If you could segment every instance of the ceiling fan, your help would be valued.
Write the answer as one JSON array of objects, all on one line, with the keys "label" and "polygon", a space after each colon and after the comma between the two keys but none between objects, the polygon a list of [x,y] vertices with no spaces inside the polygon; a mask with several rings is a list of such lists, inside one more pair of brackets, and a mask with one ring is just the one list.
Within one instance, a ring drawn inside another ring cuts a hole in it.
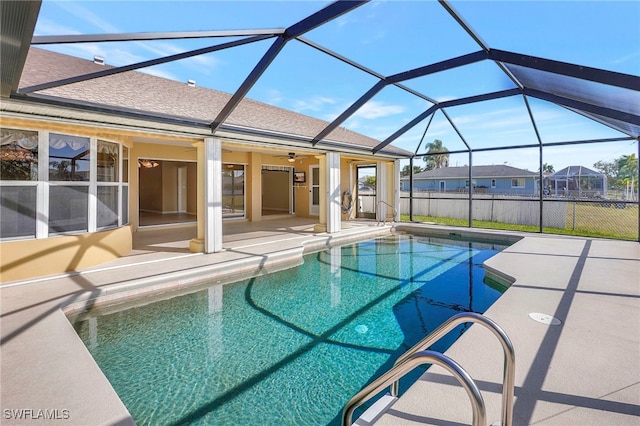
[{"label": "ceiling fan", "polygon": [[290,152],[285,156],[286,155],[276,156],[282,158],[286,158],[287,161],[291,163],[293,163],[298,159],[303,157],[301,156],[296,155],[294,152]]}]

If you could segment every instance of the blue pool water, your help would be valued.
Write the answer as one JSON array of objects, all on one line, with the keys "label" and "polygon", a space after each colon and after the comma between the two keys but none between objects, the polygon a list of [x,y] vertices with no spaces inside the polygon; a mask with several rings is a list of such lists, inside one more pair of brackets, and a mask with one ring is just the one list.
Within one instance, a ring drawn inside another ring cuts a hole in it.
[{"label": "blue pool water", "polygon": [[[485,280],[482,263],[507,245],[395,235],[306,255],[301,266],[231,284],[214,285],[197,292],[118,311],[92,312],[75,321],[74,326],[138,425],[214,424],[219,425],[338,425],[344,404],[366,384],[391,367],[396,358],[451,316],[462,311],[484,312],[500,295],[503,289]],[[436,345],[435,350],[444,351],[465,329],[461,326]],[[410,380],[415,380],[421,372],[416,372]]]}]

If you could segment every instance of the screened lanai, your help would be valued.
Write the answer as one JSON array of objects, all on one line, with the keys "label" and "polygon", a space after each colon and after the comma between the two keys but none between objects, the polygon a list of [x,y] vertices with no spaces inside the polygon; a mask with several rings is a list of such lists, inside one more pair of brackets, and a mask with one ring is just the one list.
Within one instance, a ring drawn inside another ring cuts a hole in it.
[{"label": "screened lanai", "polygon": [[[298,146],[333,148],[340,126],[380,141],[370,152],[376,155],[393,146],[413,153],[401,162],[402,174],[409,177],[408,191],[401,191],[399,208],[401,220],[512,229],[639,240],[638,169],[640,126],[640,69],[639,4],[632,2],[478,2],[456,1],[422,2],[159,2],[163,14],[150,19],[105,22],[107,3],[90,3],[81,7],[45,2],[2,2],[2,96],[19,102],[71,106],[85,111],[148,119],[161,125],[185,121],[185,117],[154,114],[153,108],[132,110],[60,96],[65,86],[137,70],[231,93],[228,103],[211,107],[210,120],[188,123],[211,132],[234,132],[240,100],[247,98],[325,120],[326,125],[311,136],[289,135],[283,130],[257,128],[256,132],[276,132]],[[21,71],[30,45],[82,57],[100,57],[114,68],[33,86],[20,86]],[[579,165],[607,174],[607,196],[625,208],[613,209],[597,198],[545,192],[545,182],[556,171]],[[466,167],[468,175],[460,190],[414,191],[412,175],[429,167],[433,156],[446,156],[446,167]],[[474,166],[505,165],[538,174],[528,194],[484,191],[504,178],[512,188],[527,188],[518,176],[493,176],[485,186],[473,174]],[[118,2],[121,16],[146,16],[149,2]],[[615,16],[615,22],[602,23],[601,16]],[[55,15],[56,7],[67,13]]]}]

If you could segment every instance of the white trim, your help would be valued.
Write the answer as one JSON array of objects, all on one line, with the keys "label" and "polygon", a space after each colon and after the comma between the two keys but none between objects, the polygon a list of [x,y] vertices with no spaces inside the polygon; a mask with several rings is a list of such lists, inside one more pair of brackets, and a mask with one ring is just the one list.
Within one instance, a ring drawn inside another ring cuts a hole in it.
[{"label": "white trim", "polygon": [[[374,208],[375,216],[377,221],[383,221],[386,219],[388,206],[385,203],[389,203],[388,202],[387,185],[387,178],[388,180],[387,172],[386,163],[382,162],[376,162],[376,195],[375,202],[373,208]],[[378,201],[384,201],[384,203],[380,203],[380,208],[378,208]]]},{"label": "white trim", "polygon": [[118,178],[117,211],[117,226],[120,227],[123,225],[123,208],[122,204],[123,184],[123,167],[124,159],[123,155],[124,151],[124,144],[118,144],[118,159],[119,159],[117,167],[118,167]]},{"label": "white trim", "polygon": [[89,179],[88,202],[88,232],[97,232],[97,138],[91,136],[90,141],[90,168]]},{"label": "white trim", "polygon": [[393,161],[393,177],[394,183],[393,200],[393,204],[395,211],[394,220],[399,223],[400,219],[400,197],[401,185],[400,180],[401,164],[400,160]]},{"label": "white trim", "polygon": [[326,175],[327,219],[327,232],[330,233],[340,232],[341,228],[341,208],[340,185],[340,153],[328,152],[326,155],[326,163],[327,171]]},{"label": "white trim", "polygon": [[222,145],[220,139],[204,138],[204,170],[205,214],[205,235],[204,237],[205,253],[210,253],[222,251],[222,178]]},{"label": "white trim", "polygon": [[48,238],[49,201],[48,167],[49,161],[48,143],[49,135],[49,131],[41,131],[39,134],[38,161],[38,181],[36,199],[36,239]]}]

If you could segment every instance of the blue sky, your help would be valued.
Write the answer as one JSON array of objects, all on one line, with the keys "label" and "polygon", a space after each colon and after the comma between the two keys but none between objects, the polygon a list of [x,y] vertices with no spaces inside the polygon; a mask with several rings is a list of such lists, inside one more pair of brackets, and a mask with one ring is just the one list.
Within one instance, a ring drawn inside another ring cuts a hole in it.
[{"label": "blue sky", "polygon": [[[490,47],[635,75],[640,75],[640,1],[451,1],[452,5]],[[442,6],[433,1],[381,1],[368,3],[303,36],[383,75],[388,75],[480,50],[479,46],[456,24]],[[35,35],[281,28],[287,27],[324,6],[328,2],[294,1],[56,1],[43,0]],[[249,93],[250,98],[326,120],[332,120],[376,83],[377,79],[332,58],[298,41],[291,41],[283,50]],[[537,142],[522,97],[514,97],[448,109],[447,113],[472,147],[509,146]],[[179,81],[196,80],[198,85],[233,93],[272,42],[268,40],[248,45],[142,70],[155,75]],[[343,125],[381,141],[429,107],[429,103],[395,87],[386,87]],[[459,98],[514,87],[493,63],[484,62],[405,82],[407,86],[439,101]],[[198,40],[162,40],[147,42],[91,43],[50,46],[46,48],[88,59],[103,55],[107,64],[118,66],[223,42],[231,39],[202,39]],[[543,142],[556,142],[624,136],[615,131],[545,102],[534,100],[530,101]],[[609,161],[622,155],[637,152],[637,142],[591,144],[587,149],[566,146],[547,150],[543,160],[558,169],[571,165],[591,166],[598,160]],[[538,169],[538,153],[536,149],[474,154],[474,164],[507,164],[531,170]],[[422,144],[438,139],[450,150],[464,149],[464,145],[443,114],[436,113]],[[426,120],[395,141],[394,145],[413,151],[425,132]],[[467,154],[451,156],[451,165],[468,165]]]}]

